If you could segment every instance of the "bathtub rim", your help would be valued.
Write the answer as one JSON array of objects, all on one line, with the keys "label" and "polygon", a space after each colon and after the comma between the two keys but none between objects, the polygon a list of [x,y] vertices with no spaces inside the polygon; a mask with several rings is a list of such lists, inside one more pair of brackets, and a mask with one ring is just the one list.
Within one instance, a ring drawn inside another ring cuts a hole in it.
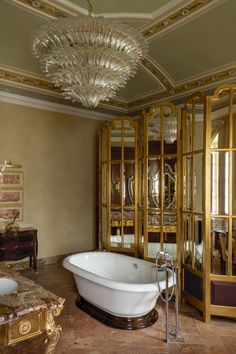
[{"label": "bathtub rim", "polygon": [[[121,282],[107,278],[101,276],[95,273],[91,272],[71,263],[71,259],[76,256],[84,256],[90,254],[110,254],[114,255],[127,257],[135,261],[133,263],[140,262],[144,263],[153,264],[151,262],[141,259],[131,257],[113,252],[91,251],[86,252],[80,252],[67,256],[63,261],[63,267],[70,271],[75,275],[80,276],[91,281],[112,289],[120,291],[140,292],[159,292],[158,284],[156,282],[150,283],[131,283]],[[166,287],[166,279],[160,281],[160,288],[162,292]],[[173,283],[170,278],[169,287],[172,287]]]}]

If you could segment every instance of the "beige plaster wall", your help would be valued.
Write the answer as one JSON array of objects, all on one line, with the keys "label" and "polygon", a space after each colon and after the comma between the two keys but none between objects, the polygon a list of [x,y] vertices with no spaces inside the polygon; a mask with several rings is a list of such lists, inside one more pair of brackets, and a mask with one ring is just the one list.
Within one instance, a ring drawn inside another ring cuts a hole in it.
[{"label": "beige plaster wall", "polygon": [[54,256],[84,250],[94,249],[96,242],[97,195],[98,163],[98,147],[97,134],[102,122],[96,120],[83,118],[0,102],[0,161],[9,160],[15,163],[22,164],[24,172],[24,223],[32,225],[38,229],[39,253],[39,258]]}]

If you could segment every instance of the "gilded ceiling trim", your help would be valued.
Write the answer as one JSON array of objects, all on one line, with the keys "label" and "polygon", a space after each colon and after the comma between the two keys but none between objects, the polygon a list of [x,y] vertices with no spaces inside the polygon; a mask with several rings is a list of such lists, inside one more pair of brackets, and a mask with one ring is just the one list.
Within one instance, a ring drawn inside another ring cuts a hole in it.
[{"label": "gilded ceiling trim", "polygon": [[136,100],[130,101],[128,104],[128,110],[132,110],[141,106],[150,104],[150,102],[156,101],[164,99],[170,99],[173,97],[195,90],[197,90],[208,87],[215,84],[218,84],[223,81],[229,79],[236,77],[236,66],[220,71],[219,72],[202,77],[200,77],[197,79],[172,87],[170,90],[168,89],[143,97]]},{"label": "gilded ceiling trim", "polygon": [[46,1],[40,0],[12,0],[16,3],[20,5],[25,6],[34,11],[35,11],[39,12],[48,17],[49,16],[55,18],[62,17],[66,17],[72,14],[61,8],[54,5],[53,6],[49,5]]},{"label": "gilded ceiling trim", "polygon": [[[7,82],[13,84],[15,84],[19,86],[24,87],[26,86],[31,88],[32,89],[40,91],[44,90],[50,93],[55,95],[56,94],[62,97],[60,88],[59,87],[55,87],[51,82],[45,79],[37,78],[28,74],[19,72],[16,72],[12,70],[1,67],[0,68],[0,82]],[[116,107],[126,111],[128,107],[128,104],[129,103],[114,99],[109,101],[101,104],[104,106],[106,106],[114,108]]]},{"label": "gilded ceiling trim", "polygon": [[56,88],[51,82],[45,79],[37,78],[25,73],[15,72],[13,70],[2,68],[0,66],[0,81],[5,81],[23,86],[27,86],[33,88],[50,91],[55,93],[60,94],[61,92],[60,88]]},{"label": "gilded ceiling trim", "polygon": [[163,18],[157,22],[149,26],[149,27],[145,29],[141,32],[144,37],[148,39],[160,32],[167,29],[168,27],[172,26],[180,21],[181,21],[205,7],[215,0],[194,0],[189,3],[175,11],[166,17]]},{"label": "gilded ceiling trim", "polygon": [[[216,84],[216,85],[228,79],[228,80],[236,77],[236,66],[233,67],[219,71],[219,72],[201,77],[190,81],[158,92],[150,95],[126,102],[121,100],[113,99],[106,102],[102,103],[102,106],[112,107],[114,109],[116,107],[128,112],[130,110],[138,109],[138,107],[150,104],[151,102],[165,99],[168,100],[176,96],[190,92],[194,90],[198,90]],[[17,85],[22,87],[26,86],[36,90],[40,91],[44,90],[58,95],[62,94],[60,88],[55,87],[51,82],[44,79],[38,78],[24,73],[16,72],[12,70],[0,67],[0,82],[6,82]]]},{"label": "gilded ceiling trim", "polygon": [[141,63],[145,68],[160,84],[162,86],[167,89],[171,89],[173,86],[172,82],[168,78],[157,65],[156,66],[154,62],[147,57],[146,57],[141,60]]}]

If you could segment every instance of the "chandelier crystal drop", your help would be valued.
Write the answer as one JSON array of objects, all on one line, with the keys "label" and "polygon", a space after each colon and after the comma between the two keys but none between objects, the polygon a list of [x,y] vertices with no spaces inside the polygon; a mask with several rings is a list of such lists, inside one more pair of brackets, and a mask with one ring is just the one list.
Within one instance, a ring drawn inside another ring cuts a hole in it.
[{"label": "chandelier crystal drop", "polygon": [[100,101],[105,101],[113,98],[116,94],[119,88],[124,87],[129,79],[136,73],[138,64],[142,58],[147,52],[147,42],[136,30],[127,25],[114,20],[106,19],[102,17],[82,16],[80,17],[66,18],[54,20],[43,26],[36,32],[33,39],[32,48],[34,56],[39,59],[42,71],[48,79],[52,81],[54,85],[61,88],[63,96],[67,99],[80,102],[87,108],[96,107]]}]

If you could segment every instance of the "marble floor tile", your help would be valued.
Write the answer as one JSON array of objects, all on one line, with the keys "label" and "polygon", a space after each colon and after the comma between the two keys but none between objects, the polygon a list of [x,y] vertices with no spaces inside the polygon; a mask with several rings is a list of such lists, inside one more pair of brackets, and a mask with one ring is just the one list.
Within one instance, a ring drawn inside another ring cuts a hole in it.
[{"label": "marble floor tile", "polygon": [[[66,299],[64,308],[60,316],[55,321],[62,326],[62,330],[61,337],[55,350],[55,354],[236,354],[236,322],[231,319],[215,317],[210,323],[204,323],[201,318],[201,313],[189,305],[180,305],[180,322],[181,340],[178,342],[165,343],[165,309],[162,302],[158,300],[157,307],[159,317],[158,321],[150,327],[144,329],[131,331],[115,329],[106,326],[88,315],[76,307],[75,302],[78,295],[72,274],[63,268],[58,264],[41,266],[37,275],[31,270],[23,270],[21,273],[58,295]],[[44,343],[45,336],[43,335],[29,341],[22,342],[14,346],[4,347],[0,347],[0,354],[44,354],[46,346]],[[170,311],[171,328],[175,325],[174,310],[174,304],[171,304]]]}]

